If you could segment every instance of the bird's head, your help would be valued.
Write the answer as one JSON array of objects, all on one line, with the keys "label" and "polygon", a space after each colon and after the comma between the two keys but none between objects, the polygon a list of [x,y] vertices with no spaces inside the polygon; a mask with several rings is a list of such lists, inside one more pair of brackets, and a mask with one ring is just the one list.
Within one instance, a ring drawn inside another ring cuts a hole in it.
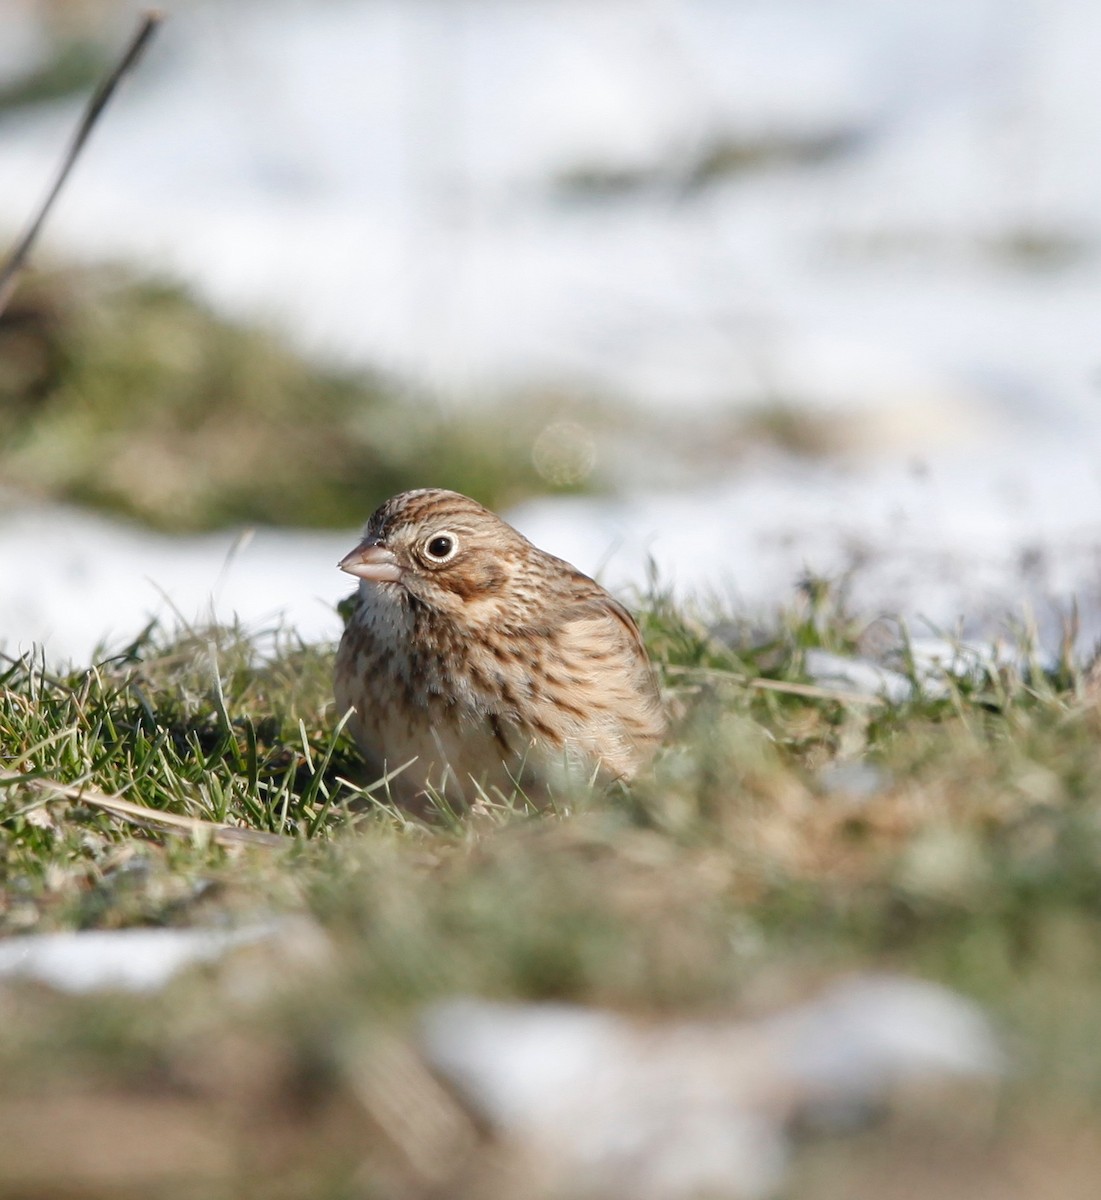
[{"label": "bird's head", "polygon": [[361,543],[338,564],[341,569],[385,593],[400,597],[400,589],[432,610],[467,619],[490,619],[503,614],[514,597],[514,583],[530,568],[532,557],[541,553],[508,524],[476,502],[460,494],[440,489],[423,489],[401,493],[382,504],[369,519]]}]

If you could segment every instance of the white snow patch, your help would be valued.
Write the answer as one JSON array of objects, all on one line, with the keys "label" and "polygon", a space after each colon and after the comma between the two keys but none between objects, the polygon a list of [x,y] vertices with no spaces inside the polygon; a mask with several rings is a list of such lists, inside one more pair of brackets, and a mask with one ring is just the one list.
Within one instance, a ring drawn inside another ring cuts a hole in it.
[{"label": "white snow patch", "polygon": [[[914,637],[946,636],[980,642],[1016,634],[1034,622],[1046,653],[1058,650],[1065,621],[1077,605],[1079,653],[1086,655],[1101,638],[1101,467],[1092,436],[1075,441],[1009,438],[987,444],[980,454],[951,451],[846,463],[770,459],[724,482],[677,494],[634,494],[614,499],[560,498],[531,502],[505,515],[536,544],[570,561],[629,599],[643,590],[649,569],[682,600],[719,600],[728,612],[763,617],[796,600],[799,582],[807,574],[834,580],[844,591],[849,609],[868,618],[895,616],[907,622]],[[335,606],[353,587],[335,565],[355,544],[358,535],[258,530],[240,540],[231,533],[169,538],[70,510],[40,508],[0,514],[0,642],[9,654],[44,642],[51,660],[86,661],[97,643],[132,638],[153,615],[171,625],[238,618],[254,631],[283,622],[308,641],[336,640],[341,629]]]},{"label": "white snow patch", "polygon": [[186,967],[219,959],[237,947],[271,939],[280,929],[276,922],[228,930],[192,928],[170,928],[67,932],[0,939],[0,979],[31,979],[61,990],[78,993],[109,990],[148,992],[159,990]]},{"label": "white snow patch", "polygon": [[43,645],[51,662],[87,663],[97,645],[117,650],[155,618],[168,629],[240,620],[254,633],[287,625],[306,641],[338,638],[341,624],[334,606],[354,588],[335,565],[358,541],[358,534],[293,533],[266,529],[190,537],[165,536],[75,510],[50,508],[19,509],[0,516],[0,644],[6,654],[18,654]]},{"label": "white snow patch", "polygon": [[785,1174],[792,1123],[812,1115],[816,1123],[850,1124],[860,1108],[881,1100],[893,1085],[951,1077],[995,1078],[1005,1062],[983,1013],[963,999],[935,985],[889,976],[859,976],[835,984],[805,1003],[754,1021],[633,1021],[612,1012],[562,1005],[499,1004],[477,999],[453,999],[433,1006],[423,1018],[421,1044],[429,1063],[448,1080],[479,1118],[529,1152],[540,1168],[553,1173],[551,1191],[600,1197],[631,1195],[646,1200],[674,1200],[710,1194],[752,1199],[774,1194]]}]

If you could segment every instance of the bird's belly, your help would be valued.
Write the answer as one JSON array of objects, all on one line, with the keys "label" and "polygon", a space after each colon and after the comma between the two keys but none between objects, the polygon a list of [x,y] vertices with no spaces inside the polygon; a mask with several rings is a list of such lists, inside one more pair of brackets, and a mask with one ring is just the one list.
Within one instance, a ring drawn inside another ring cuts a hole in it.
[{"label": "bird's belly", "polygon": [[516,789],[489,725],[472,719],[463,720],[450,713],[414,725],[379,714],[381,719],[374,722],[368,739],[373,756],[382,759],[380,766],[387,772],[401,770],[392,785],[393,794],[406,796],[435,792],[468,804],[478,799],[482,791],[501,791],[507,795]]},{"label": "bird's belly", "polygon": [[354,708],[348,727],[370,768],[380,779],[390,775],[386,790],[393,799],[403,803],[437,793],[450,801],[468,805],[485,798],[498,801],[512,797],[518,788],[530,788],[543,773],[533,769],[543,756],[514,730],[505,735],[494,726],[485,714],[466,710],[437,696],[430,697],[410,712],[380,696],[348,695],[338,686],[337,699],[341,712]]},{"label": "bird's belly", "polygon": [[440,721],[412,726],[376,711],[373,719],[353,718],[351,729],[368,764],[380,779],[391,776],[379,795],[420,808],[427,797],[442,796],[450,804],[469,806],[481,802],[502,803],[522,799],[539,806],[568,801],[590,780],[594,765],[589,755],[527,739],[516,728],[503,730],[507,740],[507,751],[488,720]]}]

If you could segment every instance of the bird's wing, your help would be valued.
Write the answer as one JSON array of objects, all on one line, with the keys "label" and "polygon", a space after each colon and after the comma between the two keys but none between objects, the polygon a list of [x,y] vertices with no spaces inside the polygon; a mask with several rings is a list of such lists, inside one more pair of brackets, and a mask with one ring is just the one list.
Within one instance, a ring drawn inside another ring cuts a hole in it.
[{"label": "bird's wing", "polygon": [[612,627],[626,633],[629,643],[644,661],[649,661],[639,626],[628,610],[599,584],[579,571],[574,571],[569,594],[574,598],[574,603],[570,606],[569,621],[608,617],[613,618],[615,623]]},{"label": "bird's wing", "polygon": [[621,603],[605,593],[602,607],[608,611],[619,623],[627,633],[629,638],[643,659],[648,660],[648,656],[640,629],[635,619]]}]

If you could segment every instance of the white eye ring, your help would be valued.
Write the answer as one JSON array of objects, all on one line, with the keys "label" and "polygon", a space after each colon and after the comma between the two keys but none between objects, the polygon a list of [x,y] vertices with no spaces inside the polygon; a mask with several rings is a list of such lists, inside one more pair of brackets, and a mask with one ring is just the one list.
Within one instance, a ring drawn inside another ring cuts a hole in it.
[{"label": "white eye ring", "polygon": [[424,553],[428,560],[437,565],[443,564],[449,561],[459,552],[459,542],[457,536],[448,530],[436,531],[424,544]]}]

